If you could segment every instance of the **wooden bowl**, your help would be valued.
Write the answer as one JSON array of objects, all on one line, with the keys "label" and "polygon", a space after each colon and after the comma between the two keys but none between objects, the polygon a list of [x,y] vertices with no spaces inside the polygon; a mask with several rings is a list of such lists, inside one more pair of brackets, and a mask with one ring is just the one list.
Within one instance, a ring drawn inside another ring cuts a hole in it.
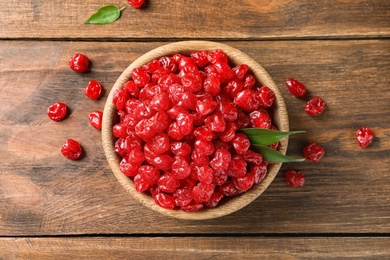
[{"label": "wooden bowl", "polygon": [[[254,186],[248,191],[241,195],[227,199],[215,208],[207,208],[194,212],[187,212],[179,210],[168,210],[157,205],[149,194],[137,192],[134,186],[133,181],[122,173],[119,168],[120,159],[117,155],[114,150],[115,139],[112,133],[112,127],[119,121],[116,108],[112,103],[113,94],[115,90],[122,88],[123,84],[130,79],[130,74],[132,70],[160,57],[177,53],[185,54],[189,55],[192,51],[201,50],[213,50],[218,48],[223,50],[228,57],[231,64],[247,64],[258,82],[267,86],[274,91],[276,98],[273,107],[274,111],[273,123],[282,131],[289,131],[288,116],[284,101],[278,88],[268,73],[254,60],[242,52],[230,46],[220,43],[204,41],[184,41],[169,44],[156,48],[141,56],[125,69],[116,82],[110,92],[103,112],[102,137],[103,146],[109,165],[119,182],[132,197],[147,207],[155,211],[174,218],[192,220],[199,220],[216,218],[233,213],[249,204],[262,194],[271,183],[277,174],[281,166],[281,163],[269,165],[268,172],[264,180]],[[285,138],[280,142],[279,151],[285,155],[289,138]]]}]

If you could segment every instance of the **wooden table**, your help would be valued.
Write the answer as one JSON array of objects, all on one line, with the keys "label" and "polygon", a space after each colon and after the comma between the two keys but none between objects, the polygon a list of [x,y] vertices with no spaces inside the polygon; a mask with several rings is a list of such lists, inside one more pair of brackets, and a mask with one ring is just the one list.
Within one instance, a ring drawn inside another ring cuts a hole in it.
[{"label": "wooden table", "polygon": [[[148,0],[145,8],[138,10],[131,8],[126,1],[84,0],[43,1],[35,0],[0,0],[0,240],[0,259],[7,259],[150,259],[154,257],[179,259],[342,258],[390,258],[390,0],[345,0],[323,1],[301,0],[168,1]],[[291,137],[287,154],[300,157],[302,148],[310,141],[316,141],[325,147],[326,155],[321,161],[283,164],[281,171],[266,192],[253,203],[236,213],[217,219],[202,221],[177,220],[154,213],[131,198],[119,184],[108,167],[101,143],[101,132],[89,126],[88,113],[94,110],[102,110],[109,91],[121,72],[140,55],[167,42],[191,39],[204,39],[226,43],[243,51],[260,63],[273,77],[286,101],[292,130],[306,130],[307,134]],[[309,91],[308,97],[319,96],[326,100],[327,110],[317,118],[305,115],[303,107],[308,98],[295,98],[286,90],[285,80],[290,77],[298,79],[306,85]],[[118,21],[105,25],[86,25],[82,22],[101,6],[111,3],[127,7]],[[79,161],[70,161],[61,155],[60,147],[67,138],[79,139],[85,150],[85,157]],[[69,69],[68,60],[76,52],[84,53],[93,61],[90,72],[78,75]],[[66,102],[71,110],[70,116],[60,123],[49,120],[46,114],[47,107],[57,101]],[[283,173],[292,167],[300,170],[307,176],[304,187],[293,189],[284,182]],[[100,80],[104,88],[104,97],[97,101],[88,100],[82,92],[90,79]],[[356,144],[355,133],[358,128],[367,125],[374,131],[375,139],[369,147],[361,148]]]}]

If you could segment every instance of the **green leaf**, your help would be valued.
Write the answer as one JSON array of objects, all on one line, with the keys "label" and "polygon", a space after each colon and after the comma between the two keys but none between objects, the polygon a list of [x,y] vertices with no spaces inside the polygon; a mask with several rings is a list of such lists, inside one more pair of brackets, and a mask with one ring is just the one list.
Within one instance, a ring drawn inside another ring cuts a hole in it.
[{"label": "green leaf", "polygon": [[116,6],[112,5],[107,5],[102,7],[98,10],[83,23],[86,24],[106,24],[111,23],[117,20],[120,16],[121,12],[124,8],[120,9]]},{"label": "green leaf", "polygon": [[287,136],[300,133],[304,133],[306,131],[295,131],[285,132],[266,129],[258,128],[244,128],[242,129],[238,130],[247,135],[250,140],[251,144],[262,145],[270,145],[275,143],[279,141],[283,138]]},{"label": "green leaf", "polygon": [[303,158],[294,158],[288,157],[282,154],[278,151],[273,149],[266,146],[253,144],[252,146],[251,144],[252,149],[262,154],[264,159],[269,162],[300,162],[306,160]]}]

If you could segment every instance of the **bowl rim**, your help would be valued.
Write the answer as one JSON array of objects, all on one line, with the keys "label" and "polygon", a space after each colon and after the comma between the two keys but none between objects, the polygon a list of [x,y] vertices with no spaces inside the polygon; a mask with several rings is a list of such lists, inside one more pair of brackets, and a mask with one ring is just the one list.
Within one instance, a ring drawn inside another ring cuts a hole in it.
[{"label": "bowl rim", "polygon": [[[249,204],[257,198],[264,192],[274,179],[279,171],[282,163],[273,163],[268,166],[268,171],[266,176],[260,183],[256,184],[245,193],[239,196],[233,197],[215,208],[206,208],[199,211],[191,212],[187,212],[177,209],[171,210],[163,208],[157,205],[149,194],[143,193],[136,191],[132,180],[121,172],[119,168],[120,159],[114,150],[115,139],[112,133],[112,127],[116,116],[116,109],[112,102],[113,94],[115,90],[122,88],[123,84],[131,78],[130,74],[133,69],[140,67],[148,62],[163,56],[171,55],[176,53],[189,54],[193,51],[204,50],[212,51],[210,50],[220,49],[224,51],[228,57],[229,63],[238,64],[244,63],[248,65],[252,74],[259,83],[268,87],[273,90],[275,94],[273,121],[280,131],[289,131],[289,123],[287,111],[285,103],[280,91],[271,77],[263,67],[253,59],[246,54],[239,50],[223,43],[207,41],[181,41],[166,44],[151,50],[138,58],[134,61],[124,70],[115,83],[109,93],[104,107],[102,123],[102,142],[104,151],[111,170],[119,182],[130,195],[139,202],[148,208],[165,215],[179,219],[194,220],[201,220],[217,218],[236,212]],[[279,151],[283,154],[286,154],[288,143],[288,136],[280,141]]]}]

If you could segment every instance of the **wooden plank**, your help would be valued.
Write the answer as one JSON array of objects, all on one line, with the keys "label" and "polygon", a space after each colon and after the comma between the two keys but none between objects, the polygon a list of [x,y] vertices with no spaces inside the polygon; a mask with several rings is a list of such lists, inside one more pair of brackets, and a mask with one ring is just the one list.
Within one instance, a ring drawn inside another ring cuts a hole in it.
[{"label": "wooden plank", "polygon": [[[252,204],[234,214],[218,219],[199,222],[193,221],[180,221],[159,215],[143,207],[127,195],[110,172],[101,147],[100,132],[90,127],[87,118],[89,112],[103,107],[109,89],[124,68],[143,53],[162,43],[55,42],[5,41],[0,42],[0,218],[0,236],[92,234],[217,233],[269,234],[282,233],[390,233],[389,201],[390,187],[389,159],[390,155],[390,102],[388,70],[390,66],[390,40],[353,40],[349,41],[278,41],[226,42],[247,53],[265,67],[280,87],[289,111],[291,130],[304,129],[308,134],[291,137],[288,154],[298,157],[303,146],[310,141],[317,141],[325,147],[326,155],[320,163],[286,164],[268,190]],[[304,113],[303,106],[306,100],[293,97],[283,84],[287,77],[294,77],[305,83],[311,96],[319,95],[327,102],[327,109],[320,117],[311,118]],[[69,161],[60,154],[60,147],[66,138],[74,138],[80,141],[87,155],[80,161]],[[68,59],[76,52],[82,52],[90,57],[93,65],[90,73],[76,74],[67,67]],[[47,106],[56,101],[67,102],[72,112],[69,118],[59,123],[48,120],[46,113]],[[283,172],[290,168],[297,168],[306,174],[306,186],[293,190],[283,181]],[[358,147],[354,138],[355,130],[363,124],[372,127],[376,137],[371,146],[364,149]],[[101,101],[90,101],[84,95],[83,90],[91,78],[100,80],[106,92]]]},{"label": "wooden plank", "polygon": [[117,22],[107,25],[83,25],[84,21],[99,8],[110,3],[104,0],[92,0],[38,1],[0,0],[0,38],[6,39],[19,38],[98,39],[106,39],[110,38],[121,39],[203,38],[226,39],[261,39],[323,37],[390,37],[390,23],[388,18],[390,14],[390,2],[386,0],[349,0],[323,1],[301,0],[297,1],[285,0],[264,0],[202,1],[193,0],[165,1],[147,1],[145,8],[140,10],[132,8],[124,0],[113,4],[128,7],[122,12],[122,16]]},{"label": "wooden plank", "polygon": [[390,250],[388,246],[390,238],[386,237],[380,237],[370,238],[366,237],[348,238],[262,238],[256,237],[252,238],[242,237],[211,237],[203,238],[185,237],[181,238],[161,237],[150,238],[144,237],[131,238],[77,237],[70,237],[66,238],[0,238],[0,257],[7,259],[68,259],[72,257],[79,259],[150,259],[158,257],[166,259],[273,259],[329,259],[352,258],[356,259],[366,258],[385,259],[390,257]]}]

